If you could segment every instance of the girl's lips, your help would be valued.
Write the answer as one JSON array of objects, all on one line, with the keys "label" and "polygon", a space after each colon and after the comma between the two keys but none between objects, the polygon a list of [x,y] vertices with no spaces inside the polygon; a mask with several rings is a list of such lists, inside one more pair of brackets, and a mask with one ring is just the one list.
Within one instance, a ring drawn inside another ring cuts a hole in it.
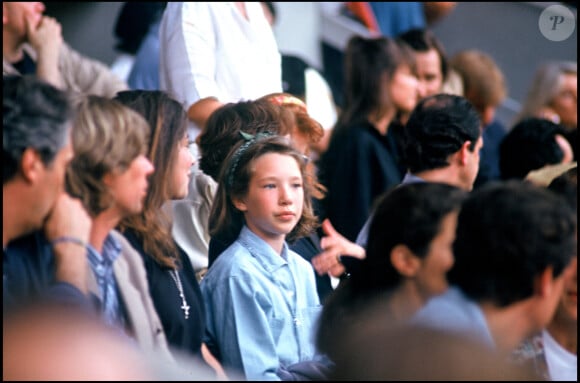
[{"label": "girl's lips", "polygon": [[281,213],[276,215],[276,217],[282,220],[290,220],[294,218],[295,216],[295,214],[291,212],[284,212],[286,213]]}]

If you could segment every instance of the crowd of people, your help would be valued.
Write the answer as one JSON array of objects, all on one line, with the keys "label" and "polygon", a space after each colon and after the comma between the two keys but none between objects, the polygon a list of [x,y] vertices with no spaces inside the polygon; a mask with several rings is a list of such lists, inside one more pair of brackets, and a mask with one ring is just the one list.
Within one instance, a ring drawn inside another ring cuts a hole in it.
[{"label": "crowd of people", "polygon": [[[507,94],[506,78],[492,56],[474,47],[449,57],[429,26],[452,11],[455,3],[420,2],[402,3],[367,2],[343,3],[345,12],[373,32],[368,36],[352,35],[341,58],[341,102],[334,102],[335,85],[323,84],[324,103],[307,89],[308,66],[302,62],[299,71],[279,52],[272,27],[276,15],[275,2],[184,2],[124,3],[115,30],[123,56],[111,67],[74,50],[63,40],[60,22],[45,15],[42,2],[3,2],[3,379],[12,380],[577,380],[577,62],[546,61],[538,70],[513,126],[505,126],[494,115]],[[316,76],[332,81],[331,71]]]}]

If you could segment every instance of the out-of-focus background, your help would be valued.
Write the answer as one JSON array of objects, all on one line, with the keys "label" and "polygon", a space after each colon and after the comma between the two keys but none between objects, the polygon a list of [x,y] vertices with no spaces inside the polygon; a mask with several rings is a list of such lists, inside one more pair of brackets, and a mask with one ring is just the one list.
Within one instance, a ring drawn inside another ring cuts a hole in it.
[{"label": "out-of-focus background", "polygon": [[[577,9],[568,2],[458,2],[455,8],[432,28],[436,36],[441,40],[449,56],[462,49],[479,49],[491,55],[504,73],[508,87],[508,97],[497,111],[497,116],[506,126],[510,126],[514,115],[518,111],[538,64],[547,60],[568,60],[577,61]],[[326,4],[332,8],[333,2],[274,2],[277,14],[275,32],[281,52],[297,55],[324,73],[321,44],[327,44],[342,50],[351,34],[364,30],[359,24],[339,14],[321,12],[321,5]],[[114,27],[116,19],[123,2],[46,2],[46,13],[57,18],[62,23],[64,40],[80,52],[110,64],[119,53],[115,50]],[[554,4],[565,5],[573,12],[576,19],[574,33],[564,41],[551,41],[542,34],[539,27],[539,18],[545,8]]]}]

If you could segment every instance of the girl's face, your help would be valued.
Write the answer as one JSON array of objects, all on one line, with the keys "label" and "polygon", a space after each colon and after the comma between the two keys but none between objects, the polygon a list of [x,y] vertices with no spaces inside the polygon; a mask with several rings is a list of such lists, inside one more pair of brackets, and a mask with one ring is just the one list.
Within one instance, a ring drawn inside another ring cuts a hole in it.
[{"label": "girl's face", "polygon": [[303,182],[301,171],[296,159],[289,155],[274,153],[267,153],[256,159],[253,164],[253,174],[251,178],[246,196],[240,199],[236,198],[233,201],[235,207],[244,213],[246,224],[253,232],[272,246],[276,250],[284,240],[286,235],[293,229],[301,217],[302,213],[304,197]]},{"label": "girl's face", "polygon": [[178,144],[178,152],[177,157],[172,174],[171,195],[171,199],[182,199],[186,197],[188,193],[189,182],[191,175],[191,168],[194,163],[194,158],[189,149],[189,144],[190,142],[187,134],[186,134]]},{"label": "girl's face", "polygon": [[420,84],[418,79],[412,72],[410,67],[406,65],[401,65],[395,72],[389,85],[389,90],[390,98],[397,109],[405,113],[410,113],[419,101],[425,94],[424,87]]},{"label": "girl's face", "polygon": [[123,173],[112,172],[105,175],[104,182],[108,187],[115,201],[115,207],[120,213],[121,218],[141,212],[143,208],[148,189],[148,176],[154,171],[154,167],[145,155],[139,155],[132,161],[127,169]]},{"label": "girl's face", "polygon": [[433,239],[430,244],[427,256],[421,260],[421,265],[415,277],[421,295],[426,299],[441,294],[446,291],[448,284],[446,275],[453,265],[454,261],[452,246],[454,240],[458,213],[452,212],[445,216],[441,222],[441,227],[439,232]]}]

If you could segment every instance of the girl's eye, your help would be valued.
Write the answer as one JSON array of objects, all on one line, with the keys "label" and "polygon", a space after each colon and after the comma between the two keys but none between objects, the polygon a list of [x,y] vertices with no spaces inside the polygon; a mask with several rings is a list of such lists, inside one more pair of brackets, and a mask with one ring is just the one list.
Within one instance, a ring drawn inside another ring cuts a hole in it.
[{"label": "girl's eye", "polygon": [[292,186],[295,188],[302,188],[302,183],[294,183]]},{"label": "girl's eye", "polygon": [[276,187],[275,184],[267,184],[263,186],[264,188],[269,189],[274,189]]}]

